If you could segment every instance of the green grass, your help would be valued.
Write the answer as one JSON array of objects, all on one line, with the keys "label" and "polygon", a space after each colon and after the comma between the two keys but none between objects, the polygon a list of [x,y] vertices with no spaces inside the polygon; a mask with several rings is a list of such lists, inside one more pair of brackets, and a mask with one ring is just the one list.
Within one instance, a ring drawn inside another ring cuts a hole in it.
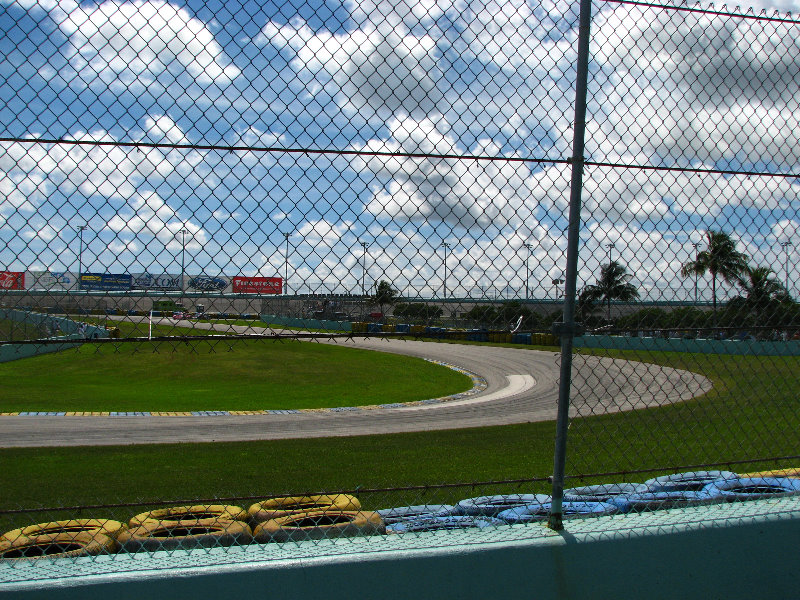
[{"label": "green grass", "polygon": [[[550,422],[486,428],[342,438],[231,443],[0,450],[0,508],[130,502],[157,505],[160,501],[223,497],[268,496],[311,491],[422,485],[548,476],[552,471],[555,426]],[[659,408],[573,419],[569,432],[567,473],[573,475],[646,469],[667,470],[684,466],[800,454],[800,383],[797,376],[800,360],[794,357],[720,356],[669,353],[591,352],[693,370],[712,378],[715,388],[702,398]],[[418,502],[451,502],[464,497],[522,489],[516,486],[468,486],[448,489],[400,490],[360,495],[365,506],[375,508]],[[568,479],[568,485],[598,481],[642,481],[653,474],[639,473]],[[800,460],[736,466],[732,470],[745,471],[792,465]],[[128,507],[94,512],[122,517],[145,509]],[[7,517],[15,523],[45,521],[39,513]]]},{"label": "green grass", "polygon": [[48,334],[33,324],[11,320],[0,319],[0,340],[6,341],[9,340],[15,340],[38,339]]},{"label": "green grass", "polygon": [[0,392],[2,411],[169,411],[291,409],[367,405],[420,400],[443,396],[471,389],[471,380],[461,373],[417,358],[332,345],[290,341],[240,341],[219,341],[209,349],[198,350],[194,345],[167,343],[120,344],[116,347],[85,345],[78,349],[0,364]]}]

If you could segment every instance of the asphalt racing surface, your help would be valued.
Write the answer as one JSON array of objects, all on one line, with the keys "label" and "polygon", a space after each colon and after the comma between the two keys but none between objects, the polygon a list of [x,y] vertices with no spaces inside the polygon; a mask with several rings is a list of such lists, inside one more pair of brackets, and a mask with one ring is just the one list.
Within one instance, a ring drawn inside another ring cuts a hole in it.
[{"label": "asphalt racing surface", "polygon": [[[556,419],[560,354],[524,349],[379,338],[360,338],[336,343],[354,347],[408,355],[445,362],[476,374],[487,383],[482,392],[444,402],[337,411],[242,415],[184,416],[0,416],[0,447],[38,447],[258,440],[363,435],[490,426],[552,420]],[[709,379],[690,372],[630,361],[577,355],[573,360],[572,395],[572,416],[585,416],[667,404],[691,398],[709,390],[711,386]]]}]

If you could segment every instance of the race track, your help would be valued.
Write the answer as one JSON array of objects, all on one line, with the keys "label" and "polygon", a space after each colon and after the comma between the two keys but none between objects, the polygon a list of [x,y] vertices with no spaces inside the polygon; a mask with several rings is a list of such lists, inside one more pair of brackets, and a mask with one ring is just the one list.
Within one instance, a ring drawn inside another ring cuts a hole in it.
[{"label": "race track", "polygon": [[[0,416],[0,447],[34,447],[258,440],[363,435],[476,427],[554,420],[556,416],[560,354],[523,349],[391,339],[368,338],[337,342],[355,347],[410,355],[449,363],[479,375],[488,383],[484,391],[466,398],[440,403],[346,411],[306,412],[290,414],[192,416],[91,416]],[[572,416],[598,414],[667,404],[691,398],[709,390],[711,386],[709,379],[690,372],[623,360],[576,356],[573,363],[572,394]]]}]

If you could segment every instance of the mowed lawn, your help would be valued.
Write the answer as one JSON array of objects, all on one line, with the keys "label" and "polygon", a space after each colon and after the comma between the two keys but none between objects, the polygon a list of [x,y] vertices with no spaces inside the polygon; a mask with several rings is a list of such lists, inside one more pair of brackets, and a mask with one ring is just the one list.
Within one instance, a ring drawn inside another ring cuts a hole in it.
[{"label": "mowed lawn", "polygon": [[[136,507],[113,507],[80,511],[82,515],[127,517],[148,507],[197,499],[229,498],[237,504],[248,504],[248,498],[322,491],[356,490],[366,507],[378,508],[426,502],[439,503],[490,493],[549,490],[543,479],[552,473],[555,427],[552,421],[485,428],[337,438],[280,440],[255,442],[52,448],[0,449],[0,525],[22,524],[74,516],[74,510],[4,515],[1,511],[22,508],[96,505],[138,502]],[[638,481],[685,466],[722,463],[721,467],[740,472],[800,465],[800,428],[800,358],[790,357],[717,356],[670,353],[594,352],[688,369],[712,378],[714,390],[700,398],[660,408],[573,419],[569,431],[567,472],[569,485],[598,482]],[[537,484],[471,485],[475,482],[541,477]],[[775,457],[790,458],[759,463],[736,462]],[[368,493],[367,488],[398,488]],[[438,485],[464,482],[462,487]]]},{"label": "mowed lawn", "polygon": [[416,358],[347,347],[346,343],[332,345],[309,342],[260,340],[218,340],[198,345],[175,342],[86,345],[78,349],[0,364],[0,412],[23,411],[175,411],[293,409],[368,405],[419,400],[444,396],[470,389],[472,385],[470,378],[453,370]]}]

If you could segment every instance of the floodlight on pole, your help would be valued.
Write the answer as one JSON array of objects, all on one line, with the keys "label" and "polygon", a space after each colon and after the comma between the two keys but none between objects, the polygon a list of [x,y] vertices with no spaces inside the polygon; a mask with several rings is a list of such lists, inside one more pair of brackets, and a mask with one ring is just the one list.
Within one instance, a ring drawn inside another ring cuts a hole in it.
[{"label": "floodlight on pole", "polygon": [[185,268],[185,252],[186,248],[185,239],[186,234],[190,232],[184,227],[183,227],[176,232],[176,237],[179,232],[182,236],[181,264],[181,303],[183,303],[183,299],[185,288],[184,284]]},{"label": "floodlight on pole", "polygon": [[85,224],[76,226],[79,236],[78,271],[77,275],[78,279],[78,289],[81,290],[81,273],[83,269],[82,261],[83,241],[83,231],[88,229],[88,224]]},{"label": "floodlight on pole", "polygon": [[526,266],[525,294],[526,301],[530,299],[530,292],[529,288],[530,280],[530,271],[529,260],[533,253],[534,244],[530,243],[525,243],[524,245],[529,251],[528,255],[527,255],[525,260]]},{"label": "floodlight on pole", "polygon": [[605,247],[608,251],[608,256],[609,266],[611,263],[611,250],[616,247],[614,243],[608,243],[604,245],[606,246]]},{"label": "floodlight on pole", "polygon": [[290,232],[284,232],[286,246],[285,261],[285,266],[284,289],[284,295],[288,295],[289,291],[288,280],[289,258],[289,244]]},{"label": "floodlight on pole", "polygon": [[[695,269],[694,294],[694,300],[696,306],[698,302],[698,272],[696,268]],[[697,265],[699,254],[699,249],[701,245],[700,243],[693,243],[695,250],[695,265]]]},{"label": "floodlight on pole", "polygon": [[447,276],[447,252],[450,247],[450,244],[446,242],[443,242],[441,247],[445,248],[444,249],[444,259],[443,264],[444,268],[443,289],[443,298],[447,298],[447,282],[446,284]]},{"label": "floodlight on pole", "polygon": [[784,265],[785,273],[785,286],[786,292],[788,295],[789,287],[789,250],[793,245],[791,241],[785,241],[780,243],[783,248],[785,253],[785,261]]}]

